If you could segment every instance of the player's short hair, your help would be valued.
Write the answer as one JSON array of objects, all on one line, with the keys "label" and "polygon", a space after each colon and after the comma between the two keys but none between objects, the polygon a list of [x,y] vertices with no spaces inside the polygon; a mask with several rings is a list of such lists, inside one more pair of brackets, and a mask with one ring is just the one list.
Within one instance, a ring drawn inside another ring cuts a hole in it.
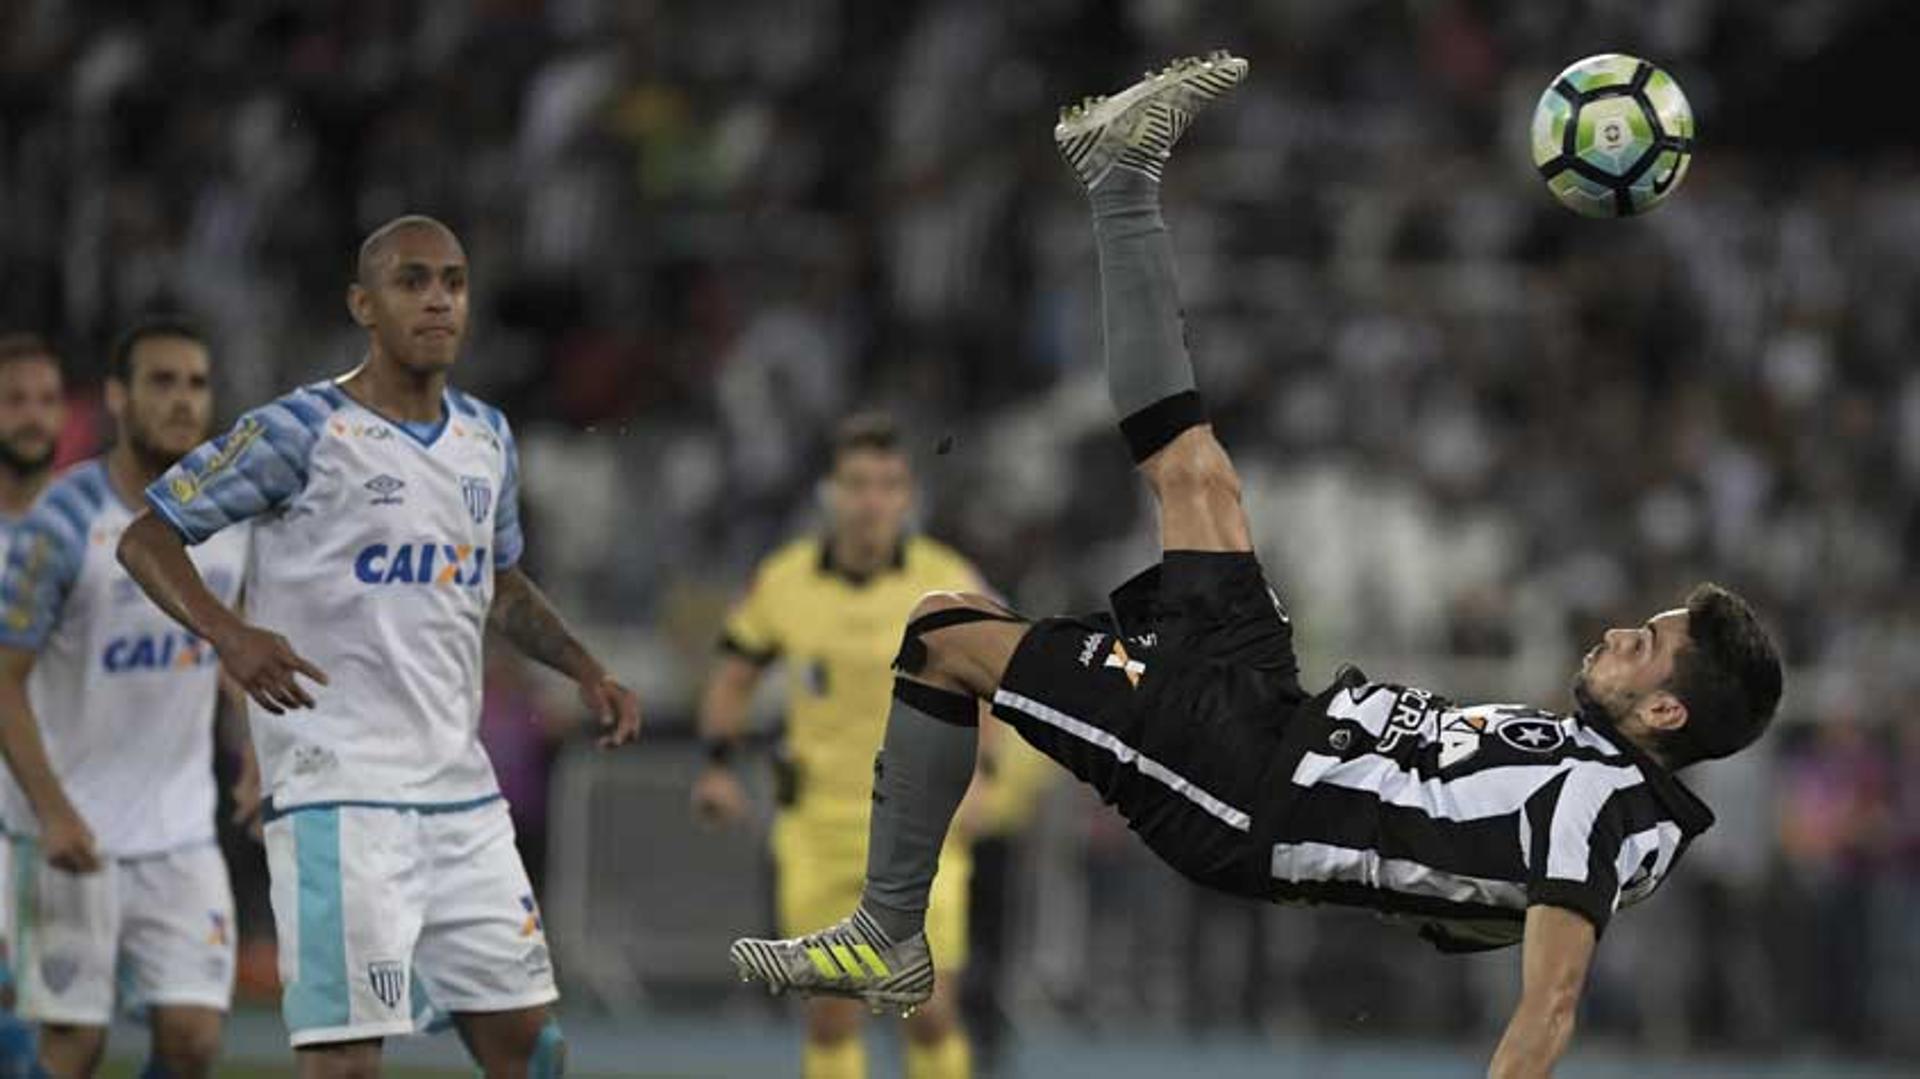
[{"label": "player's short hair", "polygon": [[164,338],[184,339],[207,347],[207,338],[193,321],[183,316],[172,314],[157,314],[143,317],[123,331],[115,340],[110,351],[107,375],[109,379],[126,384],[131,380],[133,355],[138,345],[145,340]]},{"label": "player's short hair", "polygon": [[831,448],[831,460],[836,466],[846,454],[858,451],[876,452],[887,454],[904,454],[904,442],[899,426],[889,414],[876,410],[852,415],[839,422],[834,433]]},{"label": "player's short hair", "polygon": [[1674,671],[1667,687],[1687,709],[1687,722],[1676,731],[1658,733],[1656,745],[1660,758],[1671,767],[1679,768],[1701,761],[1726,757],[1750,745],[1763,734],[1773,719],[1783,688],[1782,664],[1774,643],[1745,600],[1719,585],[1708,583],[1697,586],[1686,599],[1689,643],[1676,654]]},{"label": "player's short hair", "polygon": [[354,269],[354,280],[364,287],[371,287],[374,283],[374,267],[392,239],[399,234],[415,230],[439,231],[459,245],[458,235],[448,225],[430,216],[419,214],[408,214],[393,219],[376,228],[364,238],[357,252]]},{"label": "player's short hair", "polygon": [[57,370],[62,367],[61,357],[48,339],[38,334],[27,332],[0,333],[0,366],[23,360],[42,360],[52,364]]}]

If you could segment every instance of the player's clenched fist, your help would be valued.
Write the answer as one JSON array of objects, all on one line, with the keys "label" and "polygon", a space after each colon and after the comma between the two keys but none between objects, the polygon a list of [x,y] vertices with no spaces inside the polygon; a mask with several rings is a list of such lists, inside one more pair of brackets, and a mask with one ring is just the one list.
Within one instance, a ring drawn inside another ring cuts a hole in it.
[{"label": "player's clenched fist", "polygon": [[296,653],[287,639],[280,634],[242,623],[221,634],[212,642],[227,674],[241,686],[255,702],[272,714],[279,715],[289,710],[314,707],[314,700],[295,678],[296,674],[305,676],[321,686],[328,683],[327,675]]},{"label": "player's clenched fist", "polygon": [[636,739],[641,723],[641,715],[638,697],[634,691],[609,675],[601,672],[579,681],[579,691],[582,702],[604,731],[596,743],[601,749],[608,749],[624,745]]}]

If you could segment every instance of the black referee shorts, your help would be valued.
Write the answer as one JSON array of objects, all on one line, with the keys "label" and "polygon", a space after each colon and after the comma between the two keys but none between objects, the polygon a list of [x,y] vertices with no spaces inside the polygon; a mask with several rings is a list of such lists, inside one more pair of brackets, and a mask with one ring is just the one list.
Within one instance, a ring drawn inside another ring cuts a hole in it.
[{"label": "black referee shorts", "polygon": [[1082,618],[1048,618],[1035,623],[1017,649],[994,700],[994,712],[1037,748],[1097,790],[1165,862],[1201,885],[1259,899],[1271,895],[1269,856],[1255,822],[1287,719],[1307,697],[1300,685],[1291,629],[1253,554],[1170,551],[1162,562],[1112,593],[1112,611]]}]

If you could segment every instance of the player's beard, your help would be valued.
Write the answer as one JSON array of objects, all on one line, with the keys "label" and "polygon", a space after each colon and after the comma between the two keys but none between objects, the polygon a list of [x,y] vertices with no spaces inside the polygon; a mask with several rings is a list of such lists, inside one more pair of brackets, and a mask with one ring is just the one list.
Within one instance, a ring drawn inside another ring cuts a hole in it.
[{"label": "player's beard", "polygon": [[1606,705],[1591,689],[1586,674],[1583,672],[1575,678],[1572,688],[1572,694],[1580,717],[1591,725],[1612,729],[1618,729],[1619,721],[1613,710]]},{"label": "player's beard", "polygon": [[177,462],[185,454],[157,445],[144,428],[136,424],[128,424],[125,434],[129,447],[144,469],[156,473],[163,472]]},{"label": "player's beard", "polygon": [[56,440],[50,438],[46,442],[46,448],[38,453],[30,455],[23,453],[12,440],[0,440],[0,467],[19,476],[28,476],[40,474],[51,467],[57,451]]}]

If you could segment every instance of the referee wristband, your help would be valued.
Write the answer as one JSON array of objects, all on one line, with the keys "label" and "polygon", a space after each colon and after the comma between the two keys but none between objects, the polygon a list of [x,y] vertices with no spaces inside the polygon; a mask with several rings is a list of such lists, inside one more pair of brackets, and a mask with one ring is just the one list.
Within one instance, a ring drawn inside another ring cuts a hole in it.
[{"label": "referee wristband", "polygon": [[734,738],[717,737],[705,739],[705,758],[710,765],[723,767],[731,764],[737,749],[737,742]]}]

